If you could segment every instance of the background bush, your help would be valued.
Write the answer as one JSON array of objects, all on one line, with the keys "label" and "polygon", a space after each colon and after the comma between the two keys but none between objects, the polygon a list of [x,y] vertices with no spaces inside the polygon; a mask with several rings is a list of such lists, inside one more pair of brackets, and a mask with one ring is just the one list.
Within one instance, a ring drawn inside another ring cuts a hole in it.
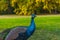
[{"label": "background bush", "polygon": [[29,15],[35,12],[34,11],[35,9],[37,13],[35,14],[46,14],[44,13],[48,14],[46,13],[51,14],[56,14],[60,13],[60,0],[0,0],[0,14],[12,14],[25,15]]}]

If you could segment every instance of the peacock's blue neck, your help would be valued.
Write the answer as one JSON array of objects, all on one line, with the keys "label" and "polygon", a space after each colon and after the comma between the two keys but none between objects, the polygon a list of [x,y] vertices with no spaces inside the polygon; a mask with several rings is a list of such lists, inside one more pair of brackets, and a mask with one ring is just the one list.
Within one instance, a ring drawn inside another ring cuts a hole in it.
[{"label": "peacock's blue neck", "polygon": [[29,36],[33,33],[35,29],[35,25],[34,18],[32,18],[31,21],[31,23],[29,27],[28,28],[27,32]]},{"label": "peacock's blue neck", "polygon": [[31,23],[29,29],[35,29],[35,25],[34,18],[31,18]]},{"label": "peacock's blue neck", "polygon": [[34,18],[31,18],[31,23],[29,28],[31,32],[32,31],[35,30],[35,25]]}]

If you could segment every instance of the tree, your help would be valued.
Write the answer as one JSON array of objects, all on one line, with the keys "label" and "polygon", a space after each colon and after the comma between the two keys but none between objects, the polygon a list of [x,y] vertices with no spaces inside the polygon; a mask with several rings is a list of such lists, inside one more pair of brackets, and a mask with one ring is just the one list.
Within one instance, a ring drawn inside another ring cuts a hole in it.
[{"label": "tree", "polygon": [[0,0],[0,14],[4,12],[1,11],[6,11],[6,10],[8,6],[6,2],[6,0]]}]

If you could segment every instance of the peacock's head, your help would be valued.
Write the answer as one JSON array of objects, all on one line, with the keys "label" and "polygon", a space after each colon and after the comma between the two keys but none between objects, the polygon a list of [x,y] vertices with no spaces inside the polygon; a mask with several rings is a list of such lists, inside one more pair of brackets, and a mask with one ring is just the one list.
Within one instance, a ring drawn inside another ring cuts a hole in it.
[{"label": "peacock's head", "polygon": [[32,14],[32,18],[35,18],[37,16],[34,14]]}]

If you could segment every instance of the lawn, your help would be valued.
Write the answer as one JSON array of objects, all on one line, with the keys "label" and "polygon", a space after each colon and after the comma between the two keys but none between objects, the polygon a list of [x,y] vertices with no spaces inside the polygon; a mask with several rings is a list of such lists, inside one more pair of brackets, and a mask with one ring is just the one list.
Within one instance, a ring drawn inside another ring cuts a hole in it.
[{"label": "lawn", "polygon": [[[36,30],[34,34],[28,39],[31,40],[60,40],[60,16],[55,16],[51,15],[53,16],[38,16],[35,18]],[[6,18],[8,17],[2,17],[4,18],[0,17],[0,31],[2,31],[6,29],[18,26],[23,26],[21,25],[25,26],[29,26],[31,19],[32,18],[28,16],[26,17],[27,16],[23,17],[22,16],[20,17],[21,16],[15,17],[17,16],[13,17],[9,18],[11,17]]]}]

